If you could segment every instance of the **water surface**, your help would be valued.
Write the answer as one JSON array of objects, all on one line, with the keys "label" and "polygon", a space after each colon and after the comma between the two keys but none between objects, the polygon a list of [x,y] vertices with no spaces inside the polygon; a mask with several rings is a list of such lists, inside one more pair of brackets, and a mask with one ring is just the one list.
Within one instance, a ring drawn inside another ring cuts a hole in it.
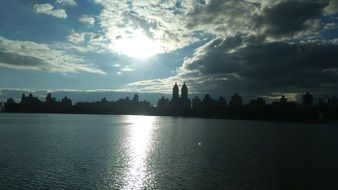
[{"label": "water surface", "polygon": [[188,118],[148,116],[76,115],[53,114],[0,114],[0,189],[238,189],[338,189],[338,126],[283,123],[275,123],[252,121],[219,120]]}]

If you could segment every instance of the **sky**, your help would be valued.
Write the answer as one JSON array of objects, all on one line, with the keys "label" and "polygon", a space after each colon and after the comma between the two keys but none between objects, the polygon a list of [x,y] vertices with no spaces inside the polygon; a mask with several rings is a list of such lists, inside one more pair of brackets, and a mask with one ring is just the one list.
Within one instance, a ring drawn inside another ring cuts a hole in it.
[{"label": "sky", "polygon": [[23,92],[34,92],[43,96],[48,92],[70,94],[74,97],[81,97],[101,98],[109,92],[120,96],[125,92],[145,94],[144,99],[163,94],[170,94],[173,84],[186,82],[192,95],[209,93],[215,96],[223,95],[227,98],[235,92],[247,97],[262,97],[270,99],[277,99],[283,94],[294,100],[299,94],[308,91],[323,97],[338,93],[338,0],[152,0],[146,1],[138,0],[12,0],[0,3],[0,100],[4,101],[9,96],[18,96]]}]

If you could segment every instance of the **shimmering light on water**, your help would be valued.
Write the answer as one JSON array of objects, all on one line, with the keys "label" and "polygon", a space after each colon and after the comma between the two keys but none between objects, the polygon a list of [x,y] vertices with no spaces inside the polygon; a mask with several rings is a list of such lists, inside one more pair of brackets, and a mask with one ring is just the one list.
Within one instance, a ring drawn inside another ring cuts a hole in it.
[{"label": "shimmering light on water", "polygon": [[338,189],[337,175],[338,167],[338,127],[329,125],[317,125],[286,123],[274,123],[254,121],[241,121],[170,117],[91,115],[35,114],[0,114],[0,190],[15,189],[63,189],[67,190],[80,189],[97,189],[101,190],[122,189],[231,189],[239,190],[256,189]]},{"label": "shimmering light on water", "polygon": [[153,140],[152,132],[155,126],[154,125],[155,121],[155,117],[149,116],[127,116],[127,122],[130,123],[128,134],[129,137],[128,142],[129,147],[128,148],[129,159],[128,168],[126,171],[124,182],[124,189],[144,189],[146,181],[149,181],[152,176],[149,174],[146,161],[148,153],[152,146]]}]

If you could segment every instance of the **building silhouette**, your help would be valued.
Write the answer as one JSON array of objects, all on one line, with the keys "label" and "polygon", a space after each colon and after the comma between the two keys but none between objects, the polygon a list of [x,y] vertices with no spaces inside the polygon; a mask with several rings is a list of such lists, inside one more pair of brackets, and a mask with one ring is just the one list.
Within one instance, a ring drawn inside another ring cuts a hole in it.
[{"label": "building silhouette", "polygon": [[217,102],[212,98],[211,98],[210,94],[205,94],[204,98],[203,99],[203,108],[208,108],[206,109],[211,108],[212,108],[216,106]]},{"label": "building silhouette", "polygon": [[283,95],[280,99],[280,103],[284,104],[288,102],[288,99]]},{"label": "building silhouette", "polygon": [[46,104],[51,105],[53,105],[57,103],[56,99],[50,95],[52,94],[50,93],[48,93],[45,99],[46,103]]},{"label": "building silhouette", "polygon": [[181,98],[184,99],[188,99],[188,89],[185,83],[185,81],[181,89]]},{"label": "building silhouette", "polygon": [[0,102],[0,112],[4,112],[5,110],[4,105],[5,107],[5,103],[4,102]]},{"label": "building silhouette", "polygon": [[69,97],[64,97],[61,101],[61,105],[68,106],[72,106],[72,102],[71,99],[67,98]]},{"label": "building silhouette", "polygon": [[197,96],[195,96],[192,100],[192,109],[199,110],[197,109],[202,109],[203,107],[203,103],[199,97]]},{"label": "building silhouette", "polygon": [[172,90],[172,96],[171,100],[161,97],[157,104],[157,109],[158,109],[160,113],[169,113],[175,115],[180,115],[184,114],[186,115],[190,114],[191,106],[191,101],[188,97],[188,88],[186,84],[184,83],[181,88],[181,97],[179,94],[179,87],[177,83],[175,83]]},{"label": "building silhouette", "polygon": [[266,105],[266,101],[262,98],[256,98],[258,99],[251,100],[249,104],[250,105],[258,108],[259,107],[264,107]]},{"label": "building silhouette", "polygon": [[44,101],[40,101],[38,97],[35,97],[31,94],[28,95],[22,94],[20,102],[16,103],[13,98],[8,98],[7,102],[0,104],[0,111],[9,112],[36,113],[65,113],[88,114],[131,114],[154,115],[182,116],[212,118],[235,119],[245,119],[260,120],[277,121],[323,123],[333,121],[338,122],[338,98],[334,96],[325,100],[320,98],[315,106],[313,100],[313,95],[308,92],[302,95],[302,101],[300,104],[295,101],[289,101],[284,95],[278,100],[269,104],[262,98],[257,98],[250,101],[246,104],[244,104],[241,96],[236,93],[231,96],[228,105],[225,97],[214,98],[209,94],[205,94],[203,98],[196,96],[191,101],[189,98],[189,91],[185,82],[179,89],[179,85],[175,83],[172,89],[171,99],[162,96],[158,101],[157,106],[153,106],[147,101],[139,101],[139,96],[135,93],[131,99],[128,96],[115,101],[110,101],[105,97],[98,101],[88,102],[81,102],[73,103],[71,99],[67,97],[57,100],[49,92],[45,97]]},{"label": "building silhouette", "polygon": [[132,100],[133,103],[138,103],[139,102],[139,98],[137,94],[135,94]]},{"label": "building silhouette", "polygon": [[179,97],[179,88],[176,82],[173,88],[172,95],[172,101],[178,101]]},{"label": "building silhouette", "polygon": [[157,107],[158,109],[162,109],[162,110],[170,107],[170,103],[171,103],[169,99],[164,97],[163,95],[160,100],[159,98],[158,104],[157,102]]},{"label": "building silhouette", "polygon": [[222,108],[226,107],[227,103],[226,104],[226,99],[222,96],[221,95],[218,99],[218,103],[221,108]]},{"label": "building silhouette", "polygon": [[236,93],[232,96],[231,95],[231,99],[229,105],[229,106],[234,107],[241,107],[242,105],[242,97]]},{"label": "building silhouette", "polygon": [[338,105],[338,98],[336,96],[332,96],[334,97],[328,99],[328,105],[331,107],[337,107]]},{"label": "building silhouette", "polygon": [[312,107],[313,105],[313,95],[308,92],[305,92],[307,93],[303,95],[302,98],[302,102],[303,106],[308,107]]},{"label": "building silhouette", "polygon": [[21,104],[32,105],[40,104],[42,102],[36,97],[32,97],[34,96],[30,93],[27,97],[25,94],[22,94],[21,100]]},{"label": "building silhouette", "polygon": [[181,93],[180,102],[183,109],[190,109],[191,107],[191,101],[188,97],[188,89],[185,83],[185,81],[181,89]]}]

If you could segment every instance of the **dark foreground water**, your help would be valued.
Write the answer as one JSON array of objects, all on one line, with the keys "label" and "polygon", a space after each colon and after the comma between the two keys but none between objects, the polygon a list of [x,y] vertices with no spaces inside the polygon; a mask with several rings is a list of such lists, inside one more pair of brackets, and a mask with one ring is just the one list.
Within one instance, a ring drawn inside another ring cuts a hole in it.
[{"label": "dark foreground water", "polygon": [[142,116],[59,115],[55,114],[0,114],[0,189],[235,189],[338,189],[338,126],[258,122],[252,121],[211,120],[206,119]]}]

